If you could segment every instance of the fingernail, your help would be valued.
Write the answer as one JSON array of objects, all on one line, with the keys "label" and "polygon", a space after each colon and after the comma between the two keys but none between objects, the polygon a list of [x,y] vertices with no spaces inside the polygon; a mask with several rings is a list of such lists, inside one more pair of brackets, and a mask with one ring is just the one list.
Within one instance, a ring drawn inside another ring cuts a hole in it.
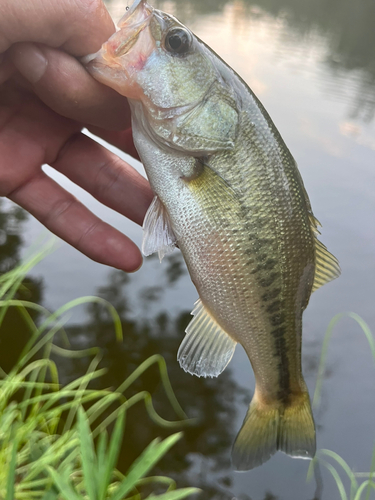
[{"label": "fingernail", "polygon": [[42,77],[47,69],[48,61],[36,45],[31,43],[18,43],[12,51],[13,63],[21,74],[25,78],[31,83],[34,84],[38,82]]}]

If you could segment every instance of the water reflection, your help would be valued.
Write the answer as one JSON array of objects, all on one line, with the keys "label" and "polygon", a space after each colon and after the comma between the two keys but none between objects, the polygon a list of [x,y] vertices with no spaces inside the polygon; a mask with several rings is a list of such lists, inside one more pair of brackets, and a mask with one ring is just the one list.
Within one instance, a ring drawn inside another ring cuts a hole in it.
[{"label": "water reflection", "polygon": [[[124,334],[124,342],[115,341],[112,318],[105,307],[96,303],[88,305],[88,319],[86,323],[67,327],[66,331],[71,342],[71,348],[86,348],[91,345],[101,347],[103,354],[103,365],[109,369],[106,375],[97,385],[104,388],[118,386],[146,359],[156,353],[162,354],[166,360],[171,381],[179,402],[189,416],[196,418],[196,424],[184,429],[184,437],[154,469],[155,474],[165,474],[175,478],[180,486],[199,485],[205,492],[205,499],[225,500],[234,497],[231,491],[232,477],[230,462],[230,451],[235,435],[236,408],[244,399],[248,402],[250,394],[239,386],[229,368],[217,379],[199,379],[185,373],[177,364],[176,355],[184,330],[191,317],[188,310],[173,317],[159,305],[157,315],[146,321],[147,314],[139,313],[135,319],[131,304],[136,299],[146,311],[152,302],[160,302],[166,289],[174,285],[187,273],[181,256],[178,252],[166,257],[166,265],[162,267],[158,287],[151,286],[140,289],[134,298],[134,282],[138,276],[130,276],[120,271],[110,272],[107,283],[97,290],[97,294],[112,303],[120,316]],[[120,458],[120,467],[124,472],[151,440],[158,436],[168,436],[172,431],[161,428],[151,421],[143,405],[138,404],[128,412],[126,439]],[[0,199],[0,268],[3,273],[17,265],[23,243],[22,228],[28,214],[13,204],[5,205]],[[0,348],[0,367],[9,372],[31,334],[17,308],[9,308],[1,325]],[[156,367],[152,367],[137,380],[127,395],[145,390],[151,392],[157,412],[166,419],[177,420],[161,387],[159,374]],[[63,384],[82,375],[87,371],[89,359],[72,359],[58,358],[57,361]],[[18,298],[40,303],[42,299],[42,281],[34,278],[26,278],[17,294]],[[251,500],[250,496],[245,494],[235,497],[239,500]],[[153,258],[146,260],[145,266],[153,265]],[[33,320],[38,321],[35,313],[30,310]]]},{"label": "water reflection", "polygon": [[[365,0],[330,0],[315,2],[307,0],[174,0],[153,0],[152,4],[161,9],[173,13],[185,23],[192,26],[198,20],[205,16],[223,12],[226,7],[231,7],[239,14],[236,23],[243,23],[244,19],[249,19],[248,27],[251,29],[250,23],[269,15],[280,22],[281,30],[280,36],[281,52],[294,51],[299,42],[308,42],[308,46],[324,45],[321,55],[320,62],[329,75],[326,84],[325,92],[335,93],[336,98],[344,99],[351,105],[347,117],[369,122],[373,119],[375,111],[375,52],[373,48],[375,44],[375,3]],[[122,2],[118,0],[107,0],[107,4],[116,18],[120,15]]]},{"label": "water reflection", "polygon": [[[0,198],[0,275],[12,269],[19,263],[21,250],[23,243],[22,232],[24,224],[28,216],[26,212],[16,205],[11,204]],[[7,373],[17,360],[25,343],[29,339],[30,331],[20,313],[16,308],[9,308],[6,313],[1,324],[0,347],[0,365]],[[15,296],[16,299],[30,301],[36,303],[40,303],[42,299],[42,280],[37,278],[25,277]],[[29,313],[33,321],[37,321],[38,313],[31,309]]]},{"label": "water reflection", "polygon": [[[109,371],[101,381],[102,387],[117,387],[144,360],[156,353],[162,354],[166,361],[173,388],[180,403],[189,417],[195,417],[198,423],[185,429],[183,440],[177,444],[155,469],[155,474],[167,474],[175,478],[180,486],[195,485],[202,488],[207,499],[228,499],[234,496],[231,492],[232,476],[230,460],[230,452],[236,431],[236,407],[251,395],[240,387],[233,377],[229,367],[218,379],[200,379],[185,373],[177,364],[176,355],[185,328],[191,317],[189,311],[183,312],[173,318],[163,308],[162,296],[167,287],[173,286],[186,272],[180,253],[165,257],[167,262],[157,290],[153,286],[142,288],[134,298],[133,278],[119,271],[115,271],[110,274],[107,284],[98,290],[96,294],[111,302],[120,314],[125,340],[119,344],[114,338],[113,323],[107,309],[99,303],[89,304],[89,320],[87,324],[71,327],[66,330],[74,348],[79,348],[88,344],[100,346],[103,351],[103,362]],[[151,421],[142,404],[128,411],[126,444],[121,457],[121,468],[125,470],[150,441],[157,436],[168,435],[171,431],[162,429]],[[166,419],[176,419],[164,395],[156,366],[146,372],[132,387],[133,392],[147,390],[152,394],[157,411]],[[150,302],[159,301],[158,314],[146,321],[147,314],[141,314],[134,320],[130,304],[135,300],[142,303],[144,308],[148,308]],[[73,360],[69,372],[69,377],[74,378],[80,375],[84,369],[85,360]],[[237,499],[248,500],[250,496],[242,495]],[[145,267],[152,262],[146,260]]]},{"label": "water reflection", "polygon": [[0,273],[4,273],[10,270],[18,263],[20,256],[20,251],[23,241],[22,243],[21,231],[23,223],[27,218],[26,212],[17,206],[6,202],[4,199],[0,198]]}]

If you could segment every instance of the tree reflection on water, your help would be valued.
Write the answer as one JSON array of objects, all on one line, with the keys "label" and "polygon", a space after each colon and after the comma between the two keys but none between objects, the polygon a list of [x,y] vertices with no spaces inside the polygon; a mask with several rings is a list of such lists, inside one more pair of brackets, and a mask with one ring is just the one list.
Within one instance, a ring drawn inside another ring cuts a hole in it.
[{"label": "tree reflection on water", "polygon": [[[66,328],[69,338],[75,347],[98,345],[103,351],[103,362],[109,372],[99,381],[102,387],[117,387],[145,360],[156,353],[162,354],[166,361],[171,382],[178,400],[189,418],[196,418],[196,424],[181,428],[184,432],[183,438],[156,467],[155,474],[167,474],[175,479],[180,486],[193,485],[203,488],[206,499],[223,499],[233,498],[230,489],[232,482],[231,474],[230,450],[237,431],[236,408],[245,398],[250,399],[250,394],[236,383],[229,367],[216,379],[197,378],[185,373],[178,365],[176,355],[185,328],[191,317],[189,310],[173,317],[165,311],[162,297],[165,290],[177,282],[186,272],[182,258],[179,253],[166,257],[167,264],[159,287],[145,287],[134,297],[133,282],[136,278],[115,270],[111,273],[107,284],[99,289],[97,294],[112,303],[120,315],[125,340],[120,343],[114,339],[113,323],[107,308],[95,302],[88,307],[89,319],[87,324]],[[170,429],[162,429],[150,420],[143,405],[137,405],[128,412],[126,442],[121,457],[121,468],[125,470],[153,438],[170,434]],[[128,395],[144,390],[150,391],[156,409],[161,416],[170,420],[177,420],[164,394],[157,368],[153,366],[136,381]],[[150,302],[158,302],[158,314],[146,321],[141,313],[134,319],[131,304],[135,299],[146,309]],[[69,378],[75,378],[82,373],[87,360],[73,360],[70,369]],[[249,496],[239,496],[239,500],[248,500]],[[152,262],[146,260],[145,266]]]},{"label": "tree reflection on water", "polygon": [[[317,44],[316,36],[321,37],[325,40],[325,49],[321,61],[329,71],[330,76],[335,82],[335,92],[351,104],[350,117],[369,122],[373,119],[375,111],[375,52],[373,48],[375,44],[375,3],[367,0],[320,0],[312,2],[308,0],[236,0],[234,4],[241,14],[241,21],[246,15],[253,21],[265,14],[269,14],[283,22],[283,39],[297,45],[299,41],[308,38],[312,45]],[[151,4],[161,9],[170,10],[183,22],[189,25],[201,16],[222,12],[227,5],[234,2],[230,0],[175,0],[167,2],[163,0],[150,0]],[[110,9],[115,2],[118,9],[118,0],[105,0]],[[350,88],[346,93],[347,77],[352,77]],[[284,50],[289,50],[285,44]]]},{"label": "tree reflection on water", "polygon": [[[21,236],[24,222],[27,220],[28,214],[23,209],[0,198],[0,274],[6,273],[15,267],[20,262],[20,253],[24,242]],[[17,309],[13,308],[9,308],[6,313],[1,324],[0,347],[0,365],[7,373],[17,360],[23,347],[29,338],[30,332],[24,320]],[[42,298],[42,280],[30,277],[26,277],[16,293],[15,299],[30,301],[36,303],[40,303]],[[35,310],[29,310],[30,317],[36,322],[38,314]]]},{"label": "tree reflection on water", "polygon": [[[94,302],[88,308],[88,321],[83,324],[68,326],[66,330],[73,349],[97,345],[102,349],[104,366],[108,368],[107,374],[97,382],[102,387],[117,387],[147,358],[157,353],[164,355],[173,388],[179,401],[189,418],[196,418],[196,424],[181,428],[184,432],[183,439],[167,454],[154,470],[154,474],[163,474],[175,478],[179,486],[197,485],[203,489],[205,499],[227,500],[234,497],[231,491],[232,475],[230,460],[230,452],[236,431],[236,406],[251,395],[236,383],[229,367],[218,379],[200,379],[185,373],[177,364],[176,355],[184,330],[191,317],[187,310],[172,318],[163,308],[161,299],[165,290],[177,283],[186,272],[182,257],[177,253],[166,257],[167,265],[163,267],[163,276],[158,287],[145,287],[134,297],[134,284],[137,274],[130,276],[120,271],[111,271],[107,284],[98,290],[98,295],[112,303],[120,316],[124,335],[124,342],[118,342],[114,336],[113,323],[107,309]],[[125,439],[119,466],[124,472],[154,437],[169,435],[172,431],[156,425],[149,417],[143,405],[139,404],[130,409],[127,415]],[[2,272],[9,270],[19,262],[22,245],[22,223],[28,217],[25,212],[11,204],[4,206],[0,199],[0,268]],[[27,326],[16,308],[9,308],[1,325],[0,346],[0,365],[5,371],[9,371],[17,359],[30,334]],[[136,381],[127,395],[145,390],[151,392],[156,411],[165,419],[176,420],[176,416],[170,407],[161,384],[157,367],[152,367]],[[63,382],[77,378],[86,372],[90,359],[59,359],[58,363]],[[39,303],[42,299],[42,281],[34,278],[25,278],[17,297]],[[159,302],[156,316],[145,322],[141,312],[135,319],[130,303],[136,299],[145,310],[151,302]],[[248,495],[239,495],[237,500],[250,500]],[[34,312],[30,311],[34,321],[39,321]],[[147,259],[145,266],[152,265],[152,259]]]}]

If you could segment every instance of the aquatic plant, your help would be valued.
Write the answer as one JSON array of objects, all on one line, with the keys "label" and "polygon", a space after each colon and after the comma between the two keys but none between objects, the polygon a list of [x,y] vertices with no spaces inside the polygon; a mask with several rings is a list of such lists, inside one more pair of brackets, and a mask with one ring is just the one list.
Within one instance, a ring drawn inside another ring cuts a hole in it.
[{"label": "aquatic plant", "polygon": [[[311,479],[318,465],[322,465],[329,471],[337,485],[341,500],[369,500],[372,489],[375,490],[375,448],[374,448],[370,470],[369,472],[361,473],[355,473],[343,458],[335,452],[327,449],[319,449],[310,465],[308,472],[308,479]],[[357,314],[352,312],[338,314],[330,321],[324,338],[312,406],[316,408],[319,406],[325,369],[328,348],[333,332],[335,325],[343,318],[348,317],[357,322],[361,328],[367,339],[374,362],[375,362],[375,339],[367,323]],[[350,491],[347,493],[342,479],[338,470],[338,468],[344,472],[350,482]],[[362,482],[357,480],[362,478]]]},{"label": "aquatic plant", "polygon": [[[75,351],[55,346],[53,341],[57,334],[65,335],[63,326],[66,319],[66,313],[81,303],[99,302],[107,308],[113,320],[114,333],[120,340],[122,336],[121,321],[112,305],[97,297],[84,297],[68,303],[52,314],[40,305],[17,298],[17,292],[22,288],[25,274],[52,249],[47,248],[0,277],[0,328],[9,309],[17,309],[31,335],[13,368],[6,374],[0,367],[0,499],[5,500],[39,499],[44,500],[102,500],[141,499],[140,491],[146,491],[147,497],[162,500],[177,500],[185,498],[200,490],[193,488],[176,489],[176,484],[172,479],[163,476],[147,477],[150,470],[180,437],[181,433],[174,434],[163,440],[157,439],[151,442],[124,475],[115,468],[123,440],[126,413],[135,403],[143,401],[152,420],[167,428],[179,428],[188,421],[176,399],[169,381],[164,359],[160,355],[153,356],[144,362],[115,390],[92,390],[89,383],[105,374],[105,370],[98,367],[102,355],[97,348]],[[145,390],[127,399],[125,392],[142,373],[154,364],[158,364],[161,381],[171,406],[181,420],[169,421],[162,418],[154,409],[151,395]],[[74,357],[91,356],[92,360],[85,375],[61,387],[59,373],[52,355]],[[34,321],[30,311],[37,311],[42,319]],[[106,428],[115,421],[110,439]]]}]

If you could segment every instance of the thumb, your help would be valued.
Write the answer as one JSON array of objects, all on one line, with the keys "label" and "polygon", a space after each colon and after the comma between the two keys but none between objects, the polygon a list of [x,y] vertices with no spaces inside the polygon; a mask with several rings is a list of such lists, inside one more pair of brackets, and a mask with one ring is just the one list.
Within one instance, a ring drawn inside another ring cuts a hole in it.
[{"label": "thumb", "polygon": [[95,125],[105,128],[117,130],[130,127],[130,112],[128,106],[127,99],[108,87],[101,84],[95,80],[75,58],[63,51],[40,44],[28,43],[17,43],[9,50],[14,65],[22,76],[31,83],[34,92],[45,104],[59,114],[85,124]]},{"label": "thumb", "polygon": [[0,11],[0,53],[5,52],[12,44],[23,41],[44,43],[52,47],[59,47],[76,56],[82,56],[97,51],[103,43],[112,35],[115,30],[113,22],[102,0],[22,0],[18,1],[12,0],[1,0]]}]

